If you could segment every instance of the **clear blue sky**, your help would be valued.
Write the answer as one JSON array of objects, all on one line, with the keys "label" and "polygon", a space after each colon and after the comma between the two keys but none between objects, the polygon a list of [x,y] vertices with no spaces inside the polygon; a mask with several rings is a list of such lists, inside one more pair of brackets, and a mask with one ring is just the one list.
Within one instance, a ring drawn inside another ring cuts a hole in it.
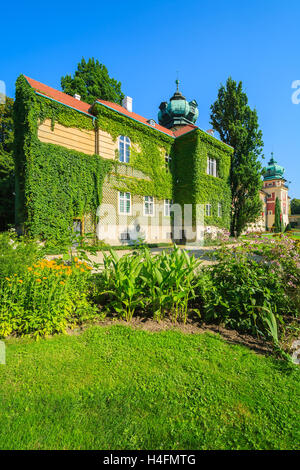
[{"label": "clear blue sky", "polygon": [[291,181],[290,196],[300,198],[300,105],[291,104],[292,82],[300,79],[299,54],[299,34],[300,0],[254,0],[174,1],[156,0],[147,2],[139,1],[59,1],[49,2],[1,2],[1,47],[0,80],[5,80],[8,95],[13,97],[15,79],[22,73],[56,88],[60,88],[60,76],[73,72],[81,58],[95,57],[107,66],[110,75],[121,81],[123,91],[133,98],[133,110],[147,117],[157,119],[158,104],[173,95],[177,69],[181,83],[181,90],[187,99],[196,99],[199,105],[198,127],[209,129],[209,107],[216,98],[218,87],[230,75],[236,80],[242,80],[250,105],[256,107],[265,143],[264,153],[268,159],[272,150],[278,162],[286,168],[286,179]]}]

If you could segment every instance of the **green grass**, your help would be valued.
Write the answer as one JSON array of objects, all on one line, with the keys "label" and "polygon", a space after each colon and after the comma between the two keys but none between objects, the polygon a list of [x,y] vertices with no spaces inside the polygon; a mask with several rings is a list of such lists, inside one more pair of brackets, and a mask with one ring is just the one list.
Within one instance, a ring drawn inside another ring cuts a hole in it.
[{"label": "green grass", "polygon": [[0,449],[296,449],[299,444],[299,429],[300,381],[298,368],[286,365],[270,357],[259,356],[243,346],[231,345],[212,333],[188,335],[175,331],[152,333],[117,325],[110,327],[91,327],[79,336],[58,336],[37,342],[29,339],[7,340],[7,365],[0,365]]}]

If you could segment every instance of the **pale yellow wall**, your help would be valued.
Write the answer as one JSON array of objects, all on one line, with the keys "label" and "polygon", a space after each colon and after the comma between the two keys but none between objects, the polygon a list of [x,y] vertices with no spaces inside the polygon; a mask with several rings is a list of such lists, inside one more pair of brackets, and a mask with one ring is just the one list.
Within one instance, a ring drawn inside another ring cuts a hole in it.
[{"label": "pale yellow wall", "polygon": [[116,150],[118,150],[118,141],[114,142],[112,136],[108,133],[100,129],[98,131],[98,152],[101,157],[114,160],[116,154]]},{"label": "pale yellow wall", "polygon": [[95,154],[95,133],[93,130],[89,130],[66,127],[55,122],[54,130],[51,129],[51,120],[47,119],[38,127],[38,136],[39,140],[43,142],[50,143],[58,145],[84,153],[92,155]]}]

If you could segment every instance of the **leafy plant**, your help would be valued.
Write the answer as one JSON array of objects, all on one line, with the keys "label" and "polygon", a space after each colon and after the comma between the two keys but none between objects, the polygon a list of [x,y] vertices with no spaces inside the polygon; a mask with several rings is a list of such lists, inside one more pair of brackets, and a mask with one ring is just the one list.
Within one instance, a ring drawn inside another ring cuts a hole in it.
[{"label": "leafy plant", "polygon": [[74,258],[73,262],[69,264],[64,263],[62,259],[52,260],[41,259],[32,265],[27,267],[23,273],[15,273],[2,279],[0,294],[0,337],[5,337],[12,334],[25,335],[43,336],[65,331],[67,327],[80,323],[94,317],[97,312],[97,308],[89,302],[88,298],[90,275],[91,268],[85,262],[81,262],[78,258]]}]

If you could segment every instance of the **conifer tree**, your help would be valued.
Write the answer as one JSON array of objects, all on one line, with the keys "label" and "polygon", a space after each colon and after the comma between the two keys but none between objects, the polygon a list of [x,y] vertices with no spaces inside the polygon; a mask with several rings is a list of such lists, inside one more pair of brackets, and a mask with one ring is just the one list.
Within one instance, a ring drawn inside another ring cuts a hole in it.
[{"label": "conifer tree", "polygon": [[262,133],[259,129],[258,118],[256,110],[252,110],[248,104],[248,99],[242,88],[242,82],[237,83],[230,77],[226,81],[226,86],[221,85],[219,90],[217,99],[211,107],[211,124],[215,130],[219,133],[221,140],[234,148],[234,152],[231,163],[230,182],[232,196],[231,217],[231,224],[230,231],[232,236],[239,236],[248,224],[255,221],[259,216],[262,209],[262,204],[260,200],[259,193],[262,185],[261,172],[261,165],[258,159],[262,151],[263,144],[262,137]]}]

